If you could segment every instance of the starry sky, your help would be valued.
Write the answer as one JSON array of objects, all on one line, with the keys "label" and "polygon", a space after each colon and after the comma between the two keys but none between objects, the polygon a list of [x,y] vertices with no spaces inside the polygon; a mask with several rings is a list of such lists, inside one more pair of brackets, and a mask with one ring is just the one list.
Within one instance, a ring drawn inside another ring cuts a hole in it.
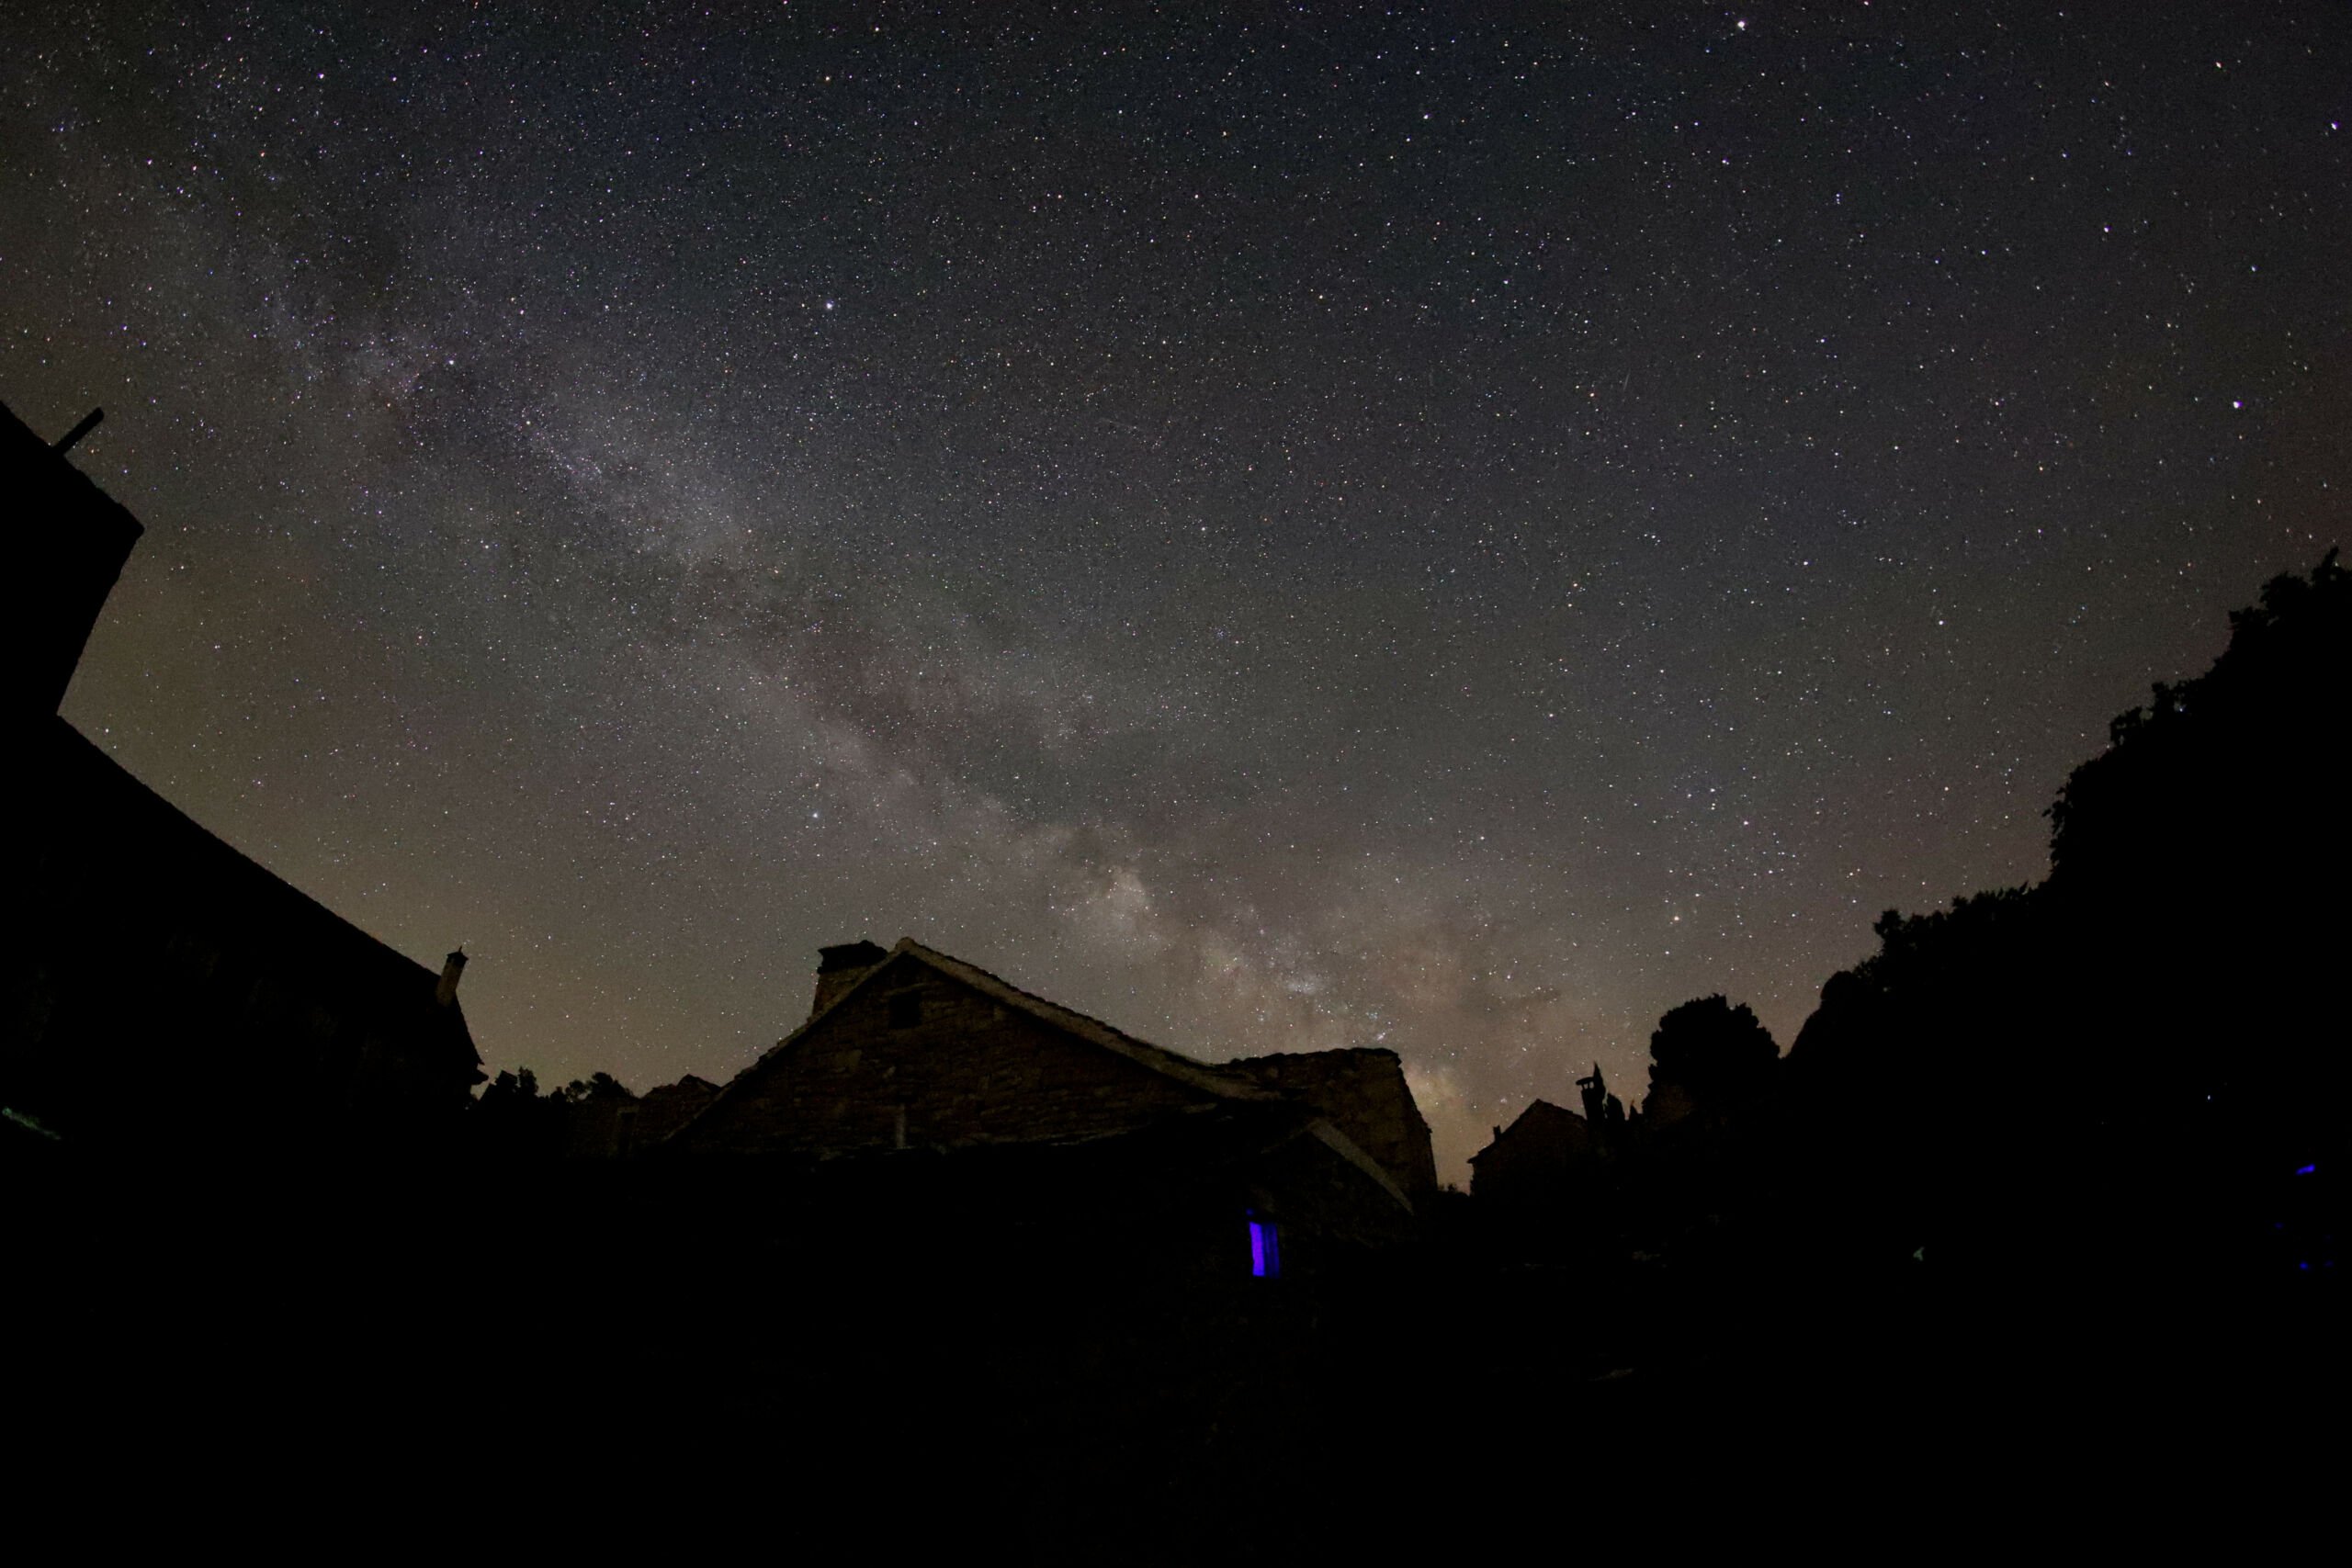
[{"label": "starry sky", "polygon": [[1784,1045],[1878,915],[2042,874],[2046,803],[2116,713],[2220,650],[2227,611],[2352,530],[2352,8],[2338,5],[1917,8],[1881,2],[1802,6],[123,6],[0,11],[0,396],[46,436],[107,408],[74,459],[148,525],[64,709],[128,767],[238,847],[422,962],[464,943],[468,1011],[486,1059],[552,1078],[729,1077],[805,1015],[819,943],[913,935],[1151,1040],[1204,1057],[1376,1043],[1402,1054],[1452,1179],[1493,1125],[1598,1063],[1631,1089],[1659,1012],[1715,990],[1751,1003]]}]

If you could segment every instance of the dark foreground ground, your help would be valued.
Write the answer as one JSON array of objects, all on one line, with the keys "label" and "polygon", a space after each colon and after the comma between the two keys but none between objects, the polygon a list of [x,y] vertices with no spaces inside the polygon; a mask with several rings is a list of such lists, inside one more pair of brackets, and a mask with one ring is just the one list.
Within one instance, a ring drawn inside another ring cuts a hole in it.
[{"label": "dark foreground ground", "polygon": [[1965,1541],[2103,1549],[2223,1528],[2239,1549],[2335,1506],[2344,1442],[2343,1324],[2332,1277],[2150,1257],[2143,1268],[1967,1275],[1926,1256],[1860,1264],[1735,1244],[1651,1258],[1530,1257],[1457,1201],[1426,1245],[1303,1280],[1167,1283],[1147,1245],[1076,1201],[1057,1212],[895,1221],[855,1204],[691,1190],[618,1168],[296,1169],[132,1173],[18,1149],[10,1167],[11,1511],[99,1542],[264,1543],[336,1554],[402,1540],[697,1558],[741,1549],[899,1559],[939,1550],[1108,1562],[1730,1549],[1911,1556]]}]

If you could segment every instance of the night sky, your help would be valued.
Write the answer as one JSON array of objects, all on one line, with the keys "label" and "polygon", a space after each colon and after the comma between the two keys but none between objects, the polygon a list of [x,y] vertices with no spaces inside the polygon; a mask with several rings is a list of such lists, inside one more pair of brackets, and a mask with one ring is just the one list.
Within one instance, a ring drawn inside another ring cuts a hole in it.
[{"label": "night sky", "polygon": [[48,437],[106,407],[74,459],[149,526],[85,659],[65,714],[199,822],[428,964],[462,942],[469,1020],[491,1065],[652,1084],[731,1075],[805,1015],[819,943],[912,935],[1156,1042],[1204,1057],[1378,1043],[1402,1053],[1452,1179],[1490,1127],[1600,1062],[1630,1092],[1661,1010],[1715,990],[1751,1003],[1784,1045],[1879,913],[2041,875],[2052,795],[2150,682],[2201,671],[2263,581],[2352,532],[2352,6],[769,6],[680,20],[681,6],[6,8],[0,28],[0,396]]}]

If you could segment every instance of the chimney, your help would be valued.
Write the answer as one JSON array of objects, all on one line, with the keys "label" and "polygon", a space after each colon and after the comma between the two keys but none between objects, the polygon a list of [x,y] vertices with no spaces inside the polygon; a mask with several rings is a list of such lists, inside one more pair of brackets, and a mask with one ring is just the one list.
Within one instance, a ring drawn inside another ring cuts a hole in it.
[{"label": "chimney", "polygon": [[855,942],[820,947],[820,957],[810,1016],[822,1012],[860,979],[889,956],[888,951],[866,940]]},{"label": "chimney", "polygon": [[448,953],[435,989],[435,1000],[440,1005],[446,1007],[455,1002],[459,979],[468,961],[467,956],[461,949]]}]

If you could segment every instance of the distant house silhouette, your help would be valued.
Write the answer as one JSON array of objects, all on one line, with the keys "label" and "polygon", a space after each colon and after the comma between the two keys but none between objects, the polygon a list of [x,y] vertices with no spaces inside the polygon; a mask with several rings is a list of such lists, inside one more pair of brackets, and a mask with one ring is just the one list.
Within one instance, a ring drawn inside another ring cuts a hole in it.
[{"label": "distant house silhouette", "polygon": [[1471,1156],[1473,1196],[1505,1205],[1533,1207],[1557,1203],[1569,1194],[1574,1176],[1597,1163],[1602,1153],[1600,1137],[1585,1116],[1539,1098],[1507,1127],[1496,1127],[1491,1143]]},{"label": "distant house silhouette", "polygon": [[601,1159],[627,1156],[660,1144],[703,1110],[719,1093],[719,1086],[691,1074],[637,1096],[602,1073],[588,1084],[572,1084],[550,1098],[561,1102],[561,1150],[566,1157]]},{"label": "distant house silhouette", "polygon": [[645,1146],[659,1144],[701,1112],[719,1092],[719,1086],[690,1073],[675,1082],[650,1089],[638,1100],[633,1125],[619,1141],[626,1146]]},{"label": "distant house silhouette", "polygon": [[0,1099],[17,1124],[70,1144],[213,1154],[306,1143],[336,1147],[429,1136],[461,1108],[481,1067],[456,992],[465,956],[453,953],[439,973],[399,954],[221,841],[137,781],[55,713],[104,601],[141,530],[133,518],[5,408],[0,406],[0,490],[17,501],[18,563],[5,615],[12,635],[5,716],[25,816],[0,1015]]},{"label": "distant house silhouette", "polygon": [[1005,1204],[1046,1204],[1060,1214],[1084,1208],[1087,1222],[1057,1222],[1069,1238],[1131,1228],[1125,1213],[1201,1266],[1272,1273],[1318,1267],[1339,1250],[1377,1247],[1409,1236],[1437,1188],[1429,1134],[1393,1052],[1366,1049],[1267,1056],[1210,1065],[1144,1042],[1097,1020],[1032,995],[976,966],[907,938],[889,950],[864,942],[823,949],[810,1018],[726,1086],[667,1143],[672,1157],[774,1157],[826,1169],[829,1179],[908,1182],[1001,1192]]}]

